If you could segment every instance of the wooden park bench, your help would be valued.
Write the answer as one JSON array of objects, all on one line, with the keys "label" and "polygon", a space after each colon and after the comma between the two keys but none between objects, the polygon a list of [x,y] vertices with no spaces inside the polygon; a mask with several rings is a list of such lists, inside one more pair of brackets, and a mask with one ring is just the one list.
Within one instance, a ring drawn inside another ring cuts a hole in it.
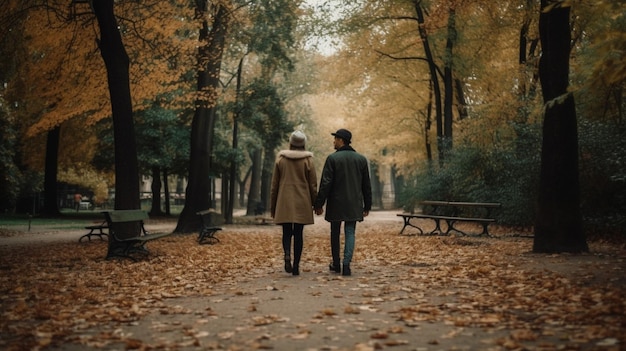
[{"label": "wooden park bench", "polygon": [[[109,240],[114,240],[115,247],[109,250],[107,258],[127,258],[136,260],[133,254],[147,255],[149,252],[145,247],[146,243],[150,241],[171,235],[171,233],[156,233],[152,234],[147,231],[144,226],[144,220],[149,218],[147,212],[140,210],[117,210],[113,211],[103,212],[109,229]],[[132,236],[128,236],[124,231],[133,231]],[[140,233],[137,236],[136,232]]]},{"label": "wooden park bench", "polygon": [[[453,231],[463,235],[469,235],[454,225],[459,222],[472,222],[482,225],[482,231],[478,236],[491,236],[488,231],[488,226],[496,221],[491,214],[492,209],[501,207],[501,203],[481,202],[461,202],[439,201],[429,201],[421,201],[422,209],[422,213],[403,213],[396,215],[403,218],[404,224],[399,234],[402,235],[406,227],[412,227],[418,229],[422,235],[448,235]],[[435,226],[432,231],[425,233],[421,227],[412,221],[414,219],[429,219],[434,221]],[[441,226],[442,222],[446,222],[445,232]]]},{"label": "wooden park bench", "polygon": [[92,236],[97,236],[101,239],[99,240],[104,240],[104,238],[108,237],[108,233],[104,232],[105,229],[108,229],[108,225],[106,220],[105,219],[102,223],[95,225],[85,226],[84,228],[90,231],[88,233],[83,235],[79,238],[79,242],[83,242],[81,241],[86,238],[90,241]]},{"label": "wooden park bench", "polygon": [[222,228],[213,224],[213,216],[216,210],[210,209],[202,211],[196,213],[201,216],[203,224],[198,237],[198,244],[213,244],[219,242],[219,238],[215,237],[215,233],[220,230],[222,230]]}]

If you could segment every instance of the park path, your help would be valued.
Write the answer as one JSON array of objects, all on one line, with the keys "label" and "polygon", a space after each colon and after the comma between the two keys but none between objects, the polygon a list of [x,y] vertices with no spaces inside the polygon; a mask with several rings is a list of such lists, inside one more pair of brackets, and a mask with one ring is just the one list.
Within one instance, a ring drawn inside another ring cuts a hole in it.
[{"label": "park path", "polygon": [[[259,267],[253,272],[246,272],[238,278],[211,286],[211,296],[164,299],[163,306],[138,321],[125,325],[113,324],[84,331],[85,335],[109,334],[137,340],[136,348],[146,347],[179,350],[360,350],[482,350],[488,345],[494,346],[497,339],[505,338],[509,331],[503,330],[458,327],[444,323],[431,321],[409,324],[401,318],[402,308],[416,299],[427,299],[426,295],[439,293],[435,291],[423,291],[416,296],[414,292],[405,290],[393,283],[408,277],[412,266],[386,266],[375,260],[362,260],[354,264],[352,276],[346,277],[329,271],[326,259],[308,259],[304,257],[300,276],[293,276],[283,271],[279,259],[273,267]],[[394,211],[375,211],[357,226],[357,236],[381,225],[400,230],[403,222]],[[280,228],[274,225],[225,225],[224,232],[235,232],[239,235],[280,235]],[[316,237],[327,235],[329,227],[322,217],[316,217],[316,224],[305,227],[305,236]],[[85,350],[85,344],[65,344],[57,350],[70,351]],[[75,236],[58,235],[56,239],[75,240]],[[112,350],[121,345],[114,343],[104,348]],[[166,229],[172,224],[160,224],[160,229]]]},{"label": "park path", "polygon": [[[66,351],[91,350],[152,349],[175,350],[354,350],[359,351],[372,350],[504,350],[513,349],[548,350],[568,349],[617,351],[621,348],[615,337],[596,341],[575,343],[562,339],[568,329],[541,321],[528,321],[533,331],[512,329],[505,325],[498,325],[493,318],[495,306],[489,307],[489,302],[479,297],[487,309],[483,311],[472,304],[464,305],[460,300],[473,296],[463,281],[450,280],[451,286],[444,284],[428,285],[435,282],[429,275],[446,269],[456,258],[449,256],[431,262],[419,254],[403,263],[387,263],[383,257],[368,254],[371,250],[360,245],[368,233],[384,231],[385,240],[421,246],[425,241],[435,246],[423,246],[437,250],[437,245],[445,245],[453,251],[468,248],[477,253],[484,252],[484,260],[489,260],[488,253],[506,242],[499,239],[482,239],[470,240],[439,237],[397,237],[403,222],[394,211],[375,211],[357,226],[357,248],[362,254],[353,267],[353,276],[347,277],[328,272],[328,259],[325,255],[329,225],[320,217],[316,217],[316,224],[305,227],[305,253],[300,276],[293,276],[282,271],[281,257],[265,257],[263,265],[242,267],[244,271],[209,287],[202,296],[168,296],[154,303],[155,307],[140,318],[130,321],[79,325],[64,341],[43,349]],[[561,269],[561,273],[570,274],[585,267],[610,274],[607,278],[611,279],[624,270],[623,256],[585,255],[580,257],[519,255],[511,257],[511,266],[531,272]],[[44,245],[57,242],[76,242],[85,231],[81,229],[34,228],[30,232],[0,238],[0,246],[27,245]],[[276,239],[280,234],[280,228],[272,225],[237,224],[223,226],[224,230],[218,234],[224,242],[255,237]],[[175,221],[155,221],[146,223],[149,230],[166,231],[175,229]],[[441,316],[442,311],[456,314],[457,323]],[[477,282],[476,287],[488,288],[489,282]],[[587,270],[581,276],[594,277]],[[101,243],[76,243],[97,246]],[[119,262],[132,268],[133,263]],[[312,255],[313,244],[318,250]],[[541,332],[547,327],[551,332]]]}]

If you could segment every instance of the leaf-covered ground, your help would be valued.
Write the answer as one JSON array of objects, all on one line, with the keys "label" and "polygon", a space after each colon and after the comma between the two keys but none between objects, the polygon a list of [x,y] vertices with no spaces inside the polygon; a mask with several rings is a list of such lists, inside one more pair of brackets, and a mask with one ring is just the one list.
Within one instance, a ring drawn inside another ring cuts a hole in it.
[{"label": "leaf-covered ground", "polygon": [[279,226],[229,225],[217,234],[221,241],[214,245],[197,245],[196,235],[176,235],[148,243],[151,255],[142,261],[105,260],[106,243],[98,241],[79,243],[75,240],[40,244],[6,244],[0,236],[0,350],[50,349],[59,350],[109,349],[220,350],[272,349],[309,350],[626,350],[626,275],[626,252],[624,245],[590,242],[591,253],[579,255],[541,255],[531,253],[532,239],[508,235],[506,227],[495,231],[499,238],[398,236],[401,220],[367,220],[357,226],[357,245],[351,278],[328,273],[329,249],[327,224],[319,218],[316,225],[305,227],[305,247],[300,277],[283,273]]}]

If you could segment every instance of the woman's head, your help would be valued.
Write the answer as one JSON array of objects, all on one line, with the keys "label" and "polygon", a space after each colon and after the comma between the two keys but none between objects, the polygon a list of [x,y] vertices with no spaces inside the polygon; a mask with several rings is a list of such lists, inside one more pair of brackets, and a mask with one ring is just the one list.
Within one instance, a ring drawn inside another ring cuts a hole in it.
[{"label": "woman's head", "polygon": [[307,138],[305,134],[303,132],[299,131],[294,131],[290,136],[289,141],[291,150],[292,149],[304,150],[306,145]]}]

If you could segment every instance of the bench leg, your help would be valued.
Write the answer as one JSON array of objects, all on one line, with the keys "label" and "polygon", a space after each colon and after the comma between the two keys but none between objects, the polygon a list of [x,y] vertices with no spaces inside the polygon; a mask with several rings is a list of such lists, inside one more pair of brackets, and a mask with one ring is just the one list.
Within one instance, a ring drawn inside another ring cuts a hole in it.
[{"label": "bench leg", "polygon": [[491,223],[482,223],[483,229],[482,234],[481,232],[480,236],[484,236],[492,238],[493,237],[488,231],[488,225]]},{"label": "bench leg", "polygon": [[451,231],[454,231],[464,236],[466,236],[468,235],[464,232],[454,227],[454,223],[457,221],[451,220],[446,220],[447,225],[448,227],[445,233],[445,235],[449,235]]},{"label": "bench leg", "polygon": [[125,246],[121,246],[116,248],[114,251],[109,253],[106,258],[107,260],[117,258],[121,259],[126,258],[131,260],[135,262],[138,260],[130,254],[129,247],[130,246],[126,245]]},{"label": "bench leg", "polygon": [[93,235],[91,230],[89,233],[82,235],[79,239],[79,243],[82,242],[83,239],[86,238],[90,241],[91,241],[91,235]]},{"label": "bench leg", "polygon": [[145,246],[145,241],[141,242],[131,241],[117,241],[118,247],[111,254],[107,255],[106,259],[117,258],[127,258],[137,262],[137,258],[131,254],[140,254],[146,256],[150,253]]},{"label": "bench leg", "polygon": [[402,235],[406,227],[409,226],[415,228],[419,230],[421,235],[425,235],[424,234],[423,230],[419,227],[411,223],[410,224],[411,217],[406,217],[402,219],[404,219],[404,223],[403,227],[400,232],[399,235]]},{"label": "bench leg", "polygon": [[[434,220],[435,224],[435,228],[428,234],[431,235],[447,235],[447,230],[445,234],[441,228],[441,224],[440,226],[441,220],[438,218],[431,218]],[[448,228],[448,232],[450,228],[450,226],[449,225]]]},{"label": "bench leg", "polygon": [[[470,236],[470,234],[466,233],[461,230],[454,227],[454,223],[457,222],[453,220],[451,221],[447,221],[448,225],[448,229],[446,233],[446,236],[450,231],[454,231],[464,236]],[[489,223],[484,222],[480,222],[481,225],[483,229],[481,233],[477,235],[471,235],[474,236],[480,236],[493,237],[488,231],[488,227]]]},{"label": "bench leg", "polygon": [[219,239],[213,235],[220,229],[213,229],[203,228],[200,233],[198,239],[199,244],[202,244],[207,243],[211,244],[219,242]]},{"label": "bench leg", "polygon": [[86,238],[90,241],[92,236],[98,236],[102,242],[105,239],[102,237],[108,237],[108,234],[103,232],[103,231],[100,227],[99,232],[100,233],[94,233],[92,232],[96,229],[91,229],[89,233],[85,234],[79,238],[79,242],[82,242],[83,239]]}]

